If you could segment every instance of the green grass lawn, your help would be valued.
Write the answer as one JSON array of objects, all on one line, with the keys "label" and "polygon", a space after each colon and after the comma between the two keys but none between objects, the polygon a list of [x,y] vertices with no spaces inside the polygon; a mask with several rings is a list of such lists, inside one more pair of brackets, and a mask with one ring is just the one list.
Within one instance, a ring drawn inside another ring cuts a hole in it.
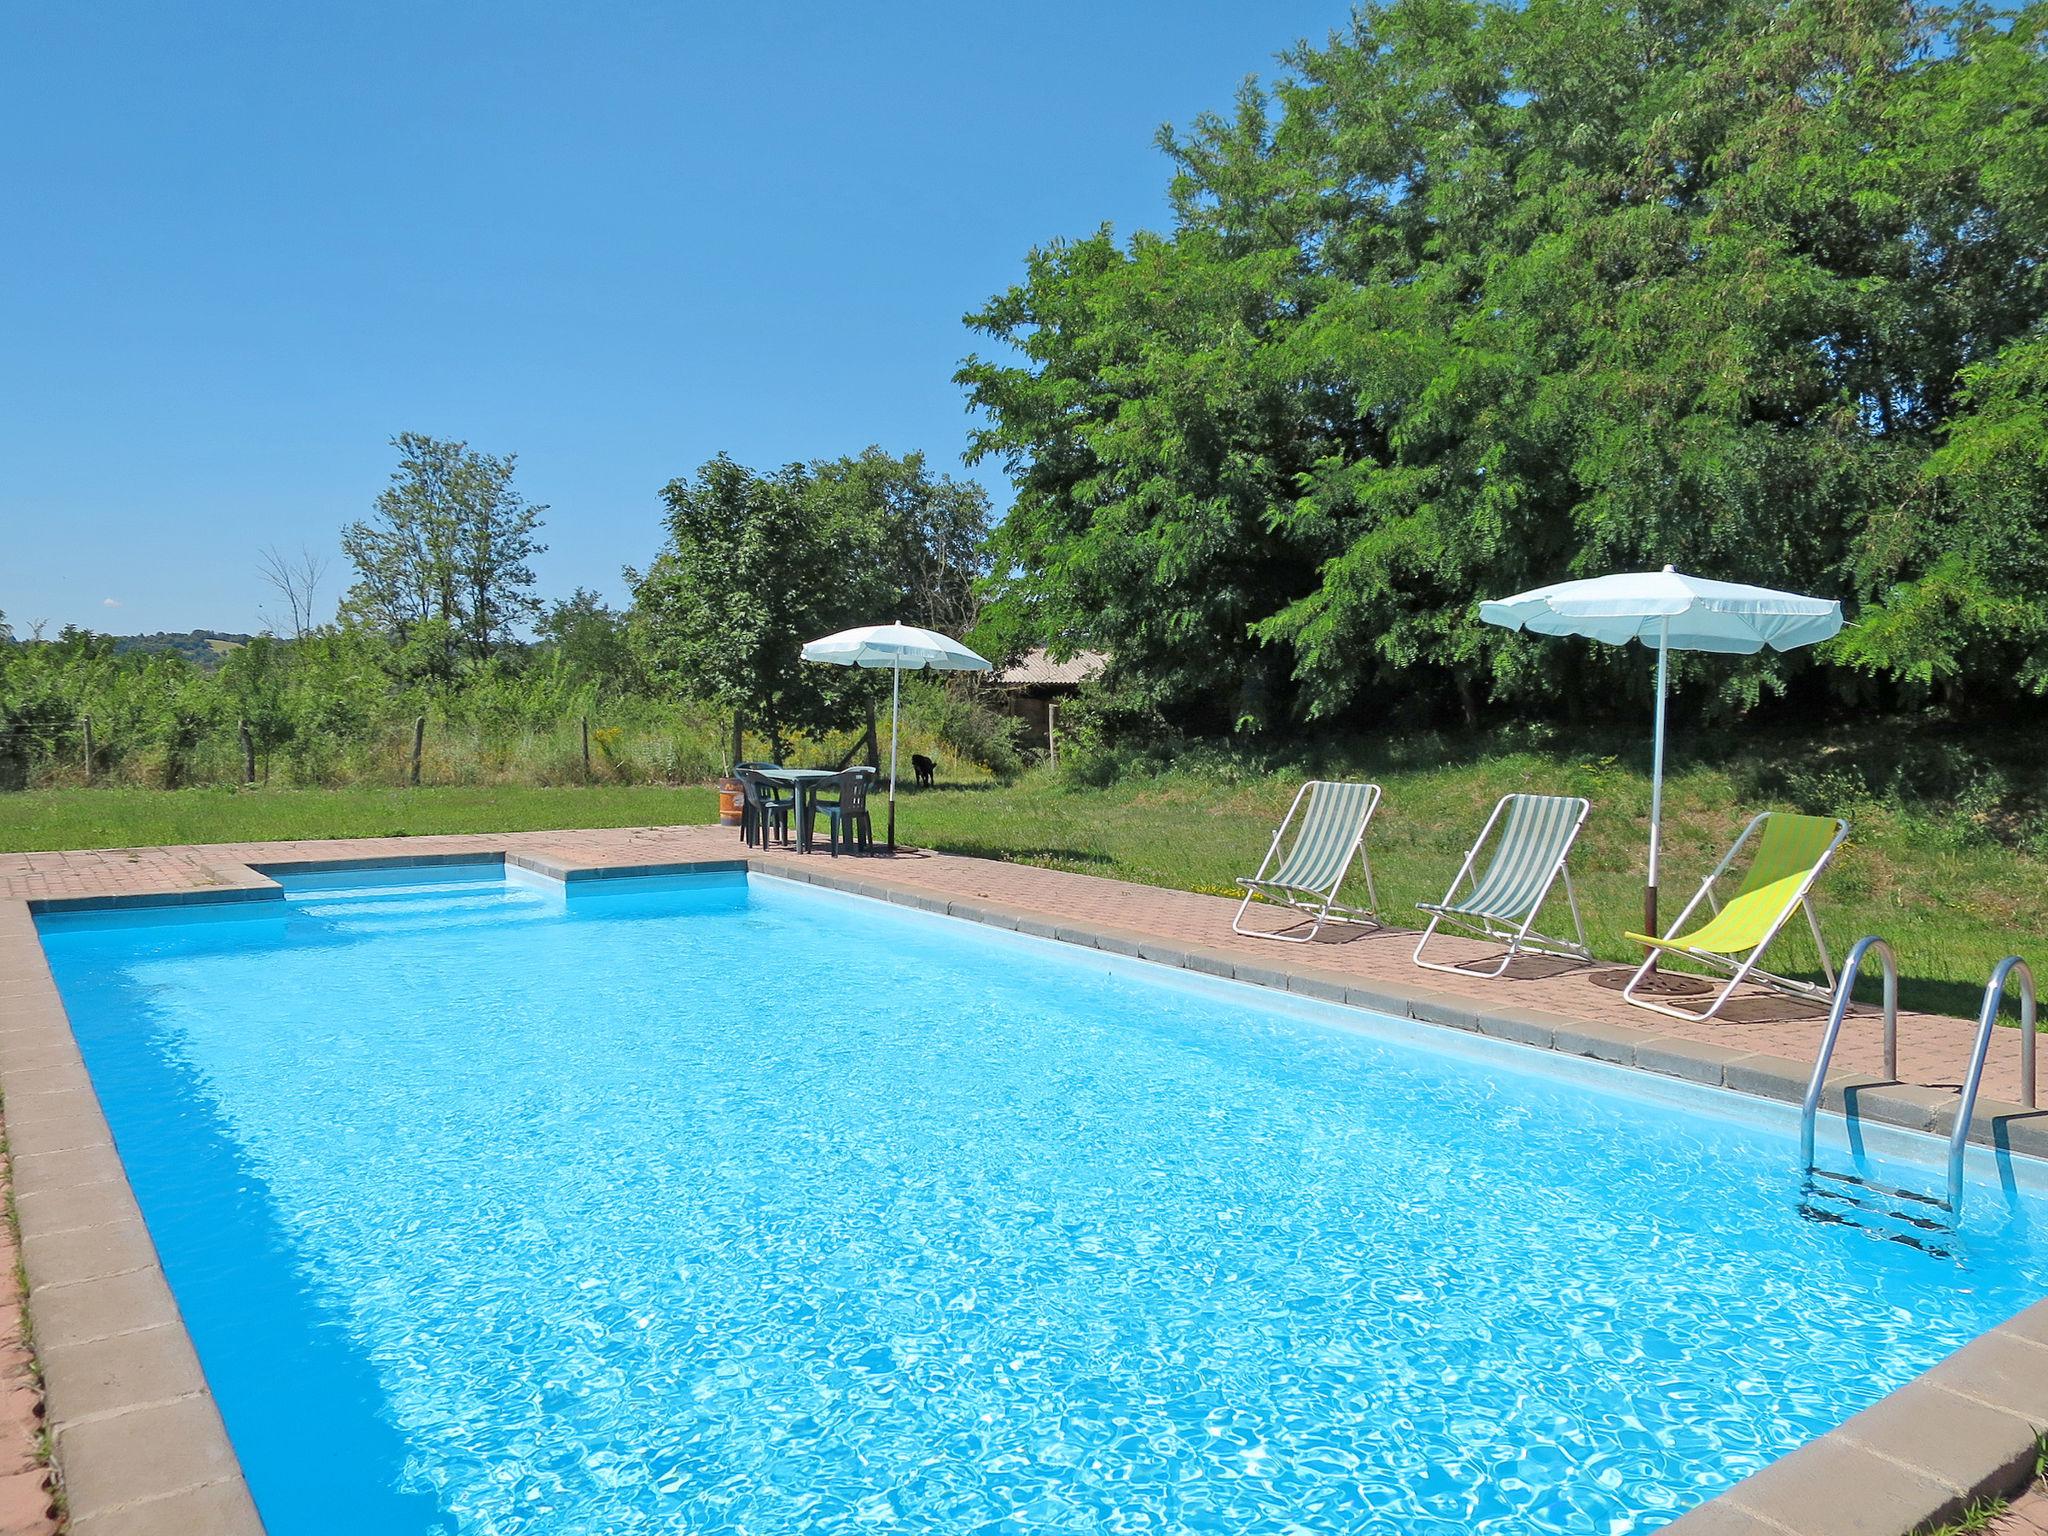
[{"label": "green grass lawn", "polygon": [[[1254,869],[1296,785],[1262,780],[1234,787],[1171,775],[1076,792],[1042,780],[1005,788],[941,788],[905,805],[898,820],[905,837],[937,847],[1180,888],[1230,894],[1232,877]],[[1838,961],[1855,938],[1874,931],[1892,941],[1900,956],[1904,1001],[1913,1007],[1974,1016],[1992,965],[2005,954],[2035,952],[2048,920],[2048,880],[2041,860],[1988,842],[1969,842],[1873,806],[1846,809],[1856,828],[1820,890],[1821,921]],[[1641,957],[1621,936],[1640,925],[1649,800],[1647,782],[1624,769],[1510,758],[1377,776],[1387,791],[1368,843],[1383,910],[1396,922],[1412,921],[1417,900],[1441,898],[1467,847],[1499,796],[1518,789],[1585,794],[1595,806],[1571,864],[1591,942],[1603,958]],[[1666,783],[1663,910],[1668,919],[1686,901],[1757,805],[1739,803],[1731,782],[1719,772],[1698,769]],[[1789,973],[1819,975],[1802,923],[1773,952]],[[1569,922],[1560,903],[1551,930]]]},{"label": "green grass lawn", "polygon": [[[692,823],[712,820],[716,802],[711,789],[492,787],[404,790],[56,790],[0,795],[0,850],[18,850]],[[1292,779],[1254,777],[1235,784],[1204,775],[1168,774],[1090,790],[1037,774],[1012,785],[952,784],[903,796],[898,825],[905,842],[1201,892],[1229,893],[1233,876],[1253,870],[1295,786]],[[1941,823],[1868,803],[1845,806],[1856,832],[1821,891],[1822,920],[1838,956],[1859,935],[1873,931],[1891,939],[1900,953],[1909,1005],[1973,1015],[1992,964],[2007,952],[2033,953],[2048,922],[2048,872],[2042,859]],[[1622,933],[1639,922],[1649,786],[1640,772],[1609,759],[1566,759],[1538,753],[1497,753],[1477,760],[1377,770],[1387,794],[1369,842],[1383,907],[1395,921],[1407,921],[1417,900],[1439,897],[1476,829],[1500,794],[1521,789],[1585,793],[1596,806],[1573,865],[1594,948],[1608,958],[1629,956]],[[1675,912],[1749,813],[1764,806],[1726,769],[1696,765],[1679,770],[1666,789],[1665,911]],[[1789,970],[1811,968],[1810,944],[1793,932],[1781,957]]]},{"label": "green grass lawn", "polygon": [[664,788],[636,787],[546,788],[482,786],[457,788],[292,790],[211,788],[169,791],[122,789],[39,790],[0,795],[0,852],[204,843],[491,832],[677,824],[715,819],[716,793],[708,787]]}]

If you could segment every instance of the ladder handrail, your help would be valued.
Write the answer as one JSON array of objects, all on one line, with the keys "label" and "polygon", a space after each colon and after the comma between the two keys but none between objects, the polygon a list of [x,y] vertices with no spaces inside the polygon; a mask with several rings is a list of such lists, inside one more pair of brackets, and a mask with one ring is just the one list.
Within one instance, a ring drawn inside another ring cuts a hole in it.
[{"label": "ladder handrail", "polygon": [[2017,972],[2020,981],[2021,1089],[2023,1106],[2033,1108],[2036,1095],[2036,989],[2031,969],[2021,956],[2011,955],[1998,962],[1987,985],[1971,1059],[1962,1087],[1955,1124],[1951,1134],[1948,1163],[1948,1203],[1951,1219],[1959,1218],[1965,1156],[1976,1099],[1992,1036],[2009,979]]},{"label": "ladder handrail", "polygon": [[1803,1171],[1810,1174],[1814,1167],[1815,1126],[1828,1068],[1840,1031],[1852,1003],[1853,991],[1863,960],[1873,949],[1878,952],[1883,968],[1884,1064],[1887,1080],[1897,1081],[1897,1024],[1899,975],[1895,954],[1887,941],[1873,934],[1859,939],[1845,959],[1813,1071],[1802,1105],[1801,1154]]}]

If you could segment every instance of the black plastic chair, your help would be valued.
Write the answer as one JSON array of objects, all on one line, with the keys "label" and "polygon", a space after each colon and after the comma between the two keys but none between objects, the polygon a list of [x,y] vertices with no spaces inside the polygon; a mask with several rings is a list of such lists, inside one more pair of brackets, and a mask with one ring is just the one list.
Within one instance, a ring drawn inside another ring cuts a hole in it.
[{"label": "black plastic chair", "polygon": [[734,775],[742,787],[743,804],[741,828],[742,840],[749,846],[767,846],[770,836],[778,833],[783,844],[789,843],[791,819],[794,809],[794,796],[778,796],[775,785],[760,776],[753,765],[736,765]]},{"label": "black plastic chair", "polygon": [[872,822],[867,808],[866,795],[875,770],[863,767],[843,771],[837,777],[837,800],[813,800],[813,815],[827,818],[829,825],[829,848],[832,856],[837,857],[843,840],[849,852],[870,853],[873,845]]}]

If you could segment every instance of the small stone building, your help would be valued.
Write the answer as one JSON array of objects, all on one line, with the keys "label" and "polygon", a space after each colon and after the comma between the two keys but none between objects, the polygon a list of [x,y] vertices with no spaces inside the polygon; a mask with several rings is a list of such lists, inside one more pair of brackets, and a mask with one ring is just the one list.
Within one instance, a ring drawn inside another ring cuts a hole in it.
[{"label": "small stone building", "polygon": [[1025,748],[1042,746],[1050,762],[1056,765],[1058,749],[1057,720],[1059,702],[1074,695],[1085,681],[1102,670],[1107,659],[1099,653],[1081,652],[1064,661],[1053,661],[1042,647],[1028,652],[1013,665],[992,673],[985,683],[996,706],[1026,722]]}]

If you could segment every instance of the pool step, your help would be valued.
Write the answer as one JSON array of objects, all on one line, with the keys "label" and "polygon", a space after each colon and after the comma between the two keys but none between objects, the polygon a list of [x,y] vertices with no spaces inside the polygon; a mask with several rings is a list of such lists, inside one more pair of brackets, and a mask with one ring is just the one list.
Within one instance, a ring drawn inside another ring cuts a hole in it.
[{"label": "pool step", "polygon": [[407,886],[318,892],[288,897],[292,914],[317,921],[351,935],[380,937],[545,920],[559,914],[559,903],[540,890],[507,884],[482,885],[472,882],[444,887]]},{"label": "pool step", "polygon": [[1955,1222],[1945,1202],[1937,1197],[1865,1179],[1853,1173],[1816,1167],[1810,1169],[1801,1193],[1800,1214],[1810,1220],[1858,1228],[1874,1238],[1906,1244],[1938,1257],[1954,1256],[1946,1239],[1954,1236]]}]

